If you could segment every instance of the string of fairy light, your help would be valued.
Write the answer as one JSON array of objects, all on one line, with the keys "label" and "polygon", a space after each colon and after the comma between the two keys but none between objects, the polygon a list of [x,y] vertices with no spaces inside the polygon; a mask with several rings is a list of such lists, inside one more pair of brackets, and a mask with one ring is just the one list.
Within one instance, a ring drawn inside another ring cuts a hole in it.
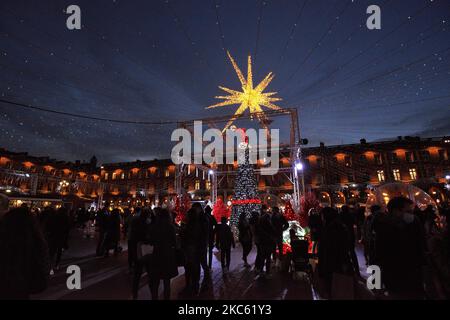
[{"label": "string of fairy light", "polygon": [[[330,79],[341,71],[345,69],[346,66],[351,64],[356,59],[374,46],[378,44],[394,33],[405,24],[413,20],[412,18],[416,17],[422,13],[432,4],[427,2],[427,5],[421,8],[411,15],[396,27],[383,37],[372,44],[361,53],[361,52],[354,56],[342,65],[339,66],[330,74],[319,83],[315,83],[306,90],[302,90],[302,97],[306,91],[314,92],[319,84],[325,85]],[[320,47],[320,44],[326,36],[333,28],[337,26],[337,21],[340,19],[335,19],[329,26],[326,31],[313,47],[309,50],[307,55],[298,68],[300,68],[309,60],[311,55]],[[300,8],[299,13],[296,17],[295,22],[282,53],[279,60],[283,60],[286,51],[289,47],[289,44],[292,39],[292,36],[303,13],[304,9],[307,5],[308,0],[305,0]],[[89,89],[58,81],[58,85],[66,86],[84,90],[84,91],[112,99],[107,92],[89,90]],[[225,39],[219,13],[218,2],[217,0],[213,0],[216,5],[215,6],[220,38],[222,44],[222,48],[225,49]],[[258,3],[259,12],[256,44],[255,47],[255,52],[257,55],[257,51],[260,34],[261,15],[263,4],[262,6],[263,0]],[[374,77],[367,79],[343,90],[350,90],[353,88],[372,82]],[[347,2],[338,14],[338,16],[342,16],[348,8],[349,2]],[[186,33],[186,26],[182,25],[183,32],[188,40],[192,40],[191,36]],[[311,73],[326,63],[325,59],[316,65]],[[349,79],[356,74],[353,71],[346,74],[344,79]],[[142,67],[143,65],[136,60],[128,58],[129,60],[134,62],[135,65]],[[75,63],[74,62],[66,60],[62,57],[58,56],[57,58],[69,64]],[[123,55],[127,58],[123,50],[114,50],[119,54]],[[370,64],[374,62],[373,60],[380,58],[375,57],[372,61],[367,62],[366,67],[370,68]],[[91,71],[88,67],[79,66],[86,72]],[[114,47],[114,43],[110,42],[106,39],[105,43],[109,43],[109,46]],[[299,104],[303,106],[308,101],[300,100]],[[161,124],[162,122],[155,121],[151,124]],[[167,6],[172,6],[170,2],[166,0]],[[333,53],[326,57],[329,59],[335,54]],[[356,28],[351,32],[351,36],[357,30]],[[45,49],[35,44],[35,47],[41,49]],[[360,66],[358,70],[364,70],[366,69]],[[94,121],[101,117],[92,117]],[[71,113],[68,116],[74,117],[76,115]],[[1,66],[5,68],[9,68],[6,64]],[[288,78],[295,77],[296,70],[293,75]],[[46,79],[49,83],[54,80]],[[97,32],[97,36],[101,37],[101,34]],[[340,44],[345,44],[347,40],[345,40]],[[130,77],[127,81],[134,81]],[[54,36],[52,34],[46,33],[50,36]],[[181,19],[177,19],[178,24]],[[103,68],[98,68],[100,72]],[[373,87],[376,89],[382,87]],[[389,76],[388,72],[385,76]],[[327,96],[332,98],[332,95]],[[89,29],[92,31],[97,31],[95,30]],[[132,121],[129,123],[136,123]],[[324,97],[318,97],[322,99]],[[438,99],[441,97],[435,97]]]},{"label": "string of fairy light", "polygon": [[[346,88],[340,90],[334,93],[330,93],[323,95],[318,99],[314,100],[299,100],[298,103],[303,105],[307,102],[321,101],[325,98],[335,97],[342,95],[342,92],[349,91],[353,90],[358,87],[361,87],[366,84],[370,84],[374,81],[383,79],[389,76],[394,75],[398,72],[409,72],[408,67],[409,68],[415,65],[419,65],[430,59],[445,53],[450,50],[450,46],[446,48],[438,51],[427,55],[418,59],[408,63],[400,66],[396,66],[382,73],[363,80]],[[381,87],[373,87],[377,89],[383,88],[383,86],[388,86],[400,83],[404,80],[397,79],[392,82],[384,82]]]},{"label": "string of fairy light", "polygon": [[[394,28],[372,43],[363,50],[361,50],[345,62],[335,67],[332,72],[329,73],[324,77],[320,80],[312,84],[308,87],[306,89],[302,89],[302,95],[305,95],[305,93],[312,89],[317,89],[317,86],[322,83],[326,84],[326,81],[329,81],[336,74],[352,63],[357,59],[365,54],[369,52],[375,47],[399,30],[401,28],[425,12],[432,4],[432,2],[428,2],[425,6],[421,7],[402,21]],[[304,63],[302,62],[299,67],[297,67],[292,75],[288,79],[290,80],[297,73],[300,68]],[[322,36],[325,38],[329,31],[328,31]],[[347,5],[341,13],[342,16],[342,12],[349,7]],[[332,27],[333,24],[329,26]],[[313,47],[316,48],[317,46]]]},{"label": "string of fairy light", "polygon": [[323,34],[312,48],[310,48],[307,54],[297,67],[295,67],[293,72],[288,76],[286,83],[286,85],[281,87],[280,92],[282,92],[286,89],[288,85],[292,85],[292,80],[300,70],[311,57],[315,50],[320,47],[323,41],[328,35],[339,20],[339,19],[349,7],[352,3],[353,2],[352,0],[348,0],[336,17],[329,26],[325,33]]},{"label": "string of fairy light", "polygon": [[[96,35],[101,42],[112,50],[112,52],[118,54],[148,74],[152,77],[157,75],[154,71],[127,54],[125,50],[121,50],[119,46],[111,41],[98,30],[88,26],[83,29],[85,29]],[[56,59],[64,62],[72,66],[77,66],[80,70],[84,70],[85,72],[92,71],[87,65],[80,64],[75,61],[69,60],[50,51],[50,50],[30,41],[11,34],[7,34],[8,37],[11,37],[23,43],[27,46],[38,49],[45,55],[49,54]],[[30,23],[25,19],[21,19],[19,15],[8,9],[7,12],[14,16],[22,22],[34,29],[47,36],[70,47],[70,50],[78,52],[90,59],[92,59],[88,53],[81,51],[74,46],[70,46],[63,37],[59,37],[42,30],[38,25]],[[127,84],[120,78],[127,79],[127,81],[139,86],[139,82],[132,78],[127,77],[124,73],[114,70],[115,75],[119,76],[119,81],[115,79],[116,82],[124,88]],[[113,101],[115,100],[108,94],[112,93],[117,93],[117,91],[113,91],[105,93],[99,93],[98,89],[95,92],[84,87],[72,85],[70,86],[78,90],[85,91],[98,95],[102,95],[109,98]],[[188,110],[185,104],[181,104],[181,103],[168,97],[166,101],[180,109]],[[97,67],[94,72],[89,76],[96,75],[98,72],[106,74],[109,72],[104,68]],[[60,85],[61,80],[55,83]],[[43,76],[39,75],[37,77],[41,78]],[[127,100],[130,100],[128,96]]]}]

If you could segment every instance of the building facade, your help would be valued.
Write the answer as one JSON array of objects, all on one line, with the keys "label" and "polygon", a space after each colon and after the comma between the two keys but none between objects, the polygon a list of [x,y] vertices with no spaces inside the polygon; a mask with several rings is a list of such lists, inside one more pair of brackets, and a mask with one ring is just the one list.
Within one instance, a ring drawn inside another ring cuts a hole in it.
[{"label": "building facade", "polygon": [[[393,182],[412,183],[430,194],[439,203],[447,202],[449,198],[450,178],[450,138],[446,137],[421,139],[417,137],[400,137],[396,140],[370,143],[362,139],[359,144],[310,147],[302,149],[303,174],[305,190],[314,192],[321,202],[328,205],[341,205],[352,201],[364,203],[370,190],[382,184]],[[40,196],[67,197],[71,196],[109,206],[128,206],[157,204],[168,200],[176,195],[175,183],[176,167],[170,159],[104,164],[98,168],[94,157],[89,163],[56,161],[45,157],[34,157],[24,153],[15,153],[0,149],[0,192],[19,193]],[[292,194],[291,163],[288,150],[281,150],[280,155],[280,172],[272,176],[257,175],[258,187],[261,198],[265,201],[269,199],[280,198],[287,194]],[[213,180],[208,171],[203,171],[190,164],[186,171],[182,183],[183,189],[191,195],[192,199],[204,200],[210,198]],[[224,199],[232,199],[237,163],[233,165],[219,165],[214,171],[217,175],[217,185],[218,195]]]}]

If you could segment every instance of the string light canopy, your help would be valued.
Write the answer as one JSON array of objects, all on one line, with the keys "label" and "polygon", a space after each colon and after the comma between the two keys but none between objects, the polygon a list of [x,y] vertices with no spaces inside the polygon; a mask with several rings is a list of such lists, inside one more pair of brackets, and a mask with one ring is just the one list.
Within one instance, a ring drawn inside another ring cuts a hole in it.
[{"label": "string light canopy", "polygon": [[232,105],[240,105],[232,117],[227,123],[222,131],[223,133],[232,125],[234,121],[248,109],[251,115],[251,119],[253,119],[252,113],[255,113],[258,120],[265,129],[268,129],[268,124],[269,122],[263,111],[262,106],[274,110],[280,110],[281,108],[273,103],[282,99],[274,96],[278,92],[270,92],[264,93],[264,91],[268,86],[275,76],[270,71],[263,80],[257,86],[253,86],[252,62],[250,54],[248,57],[247,70],[247,78],[245,78],[239,67],[229,52],[227,50],[227,54],[240,82],[242,87],[242,91],[237,91],[221,86],[218,87],[229,94],[225,96],[217,96],[214,98],[225,100],[218,103],[207,107],[206,109],[215,108]]}]

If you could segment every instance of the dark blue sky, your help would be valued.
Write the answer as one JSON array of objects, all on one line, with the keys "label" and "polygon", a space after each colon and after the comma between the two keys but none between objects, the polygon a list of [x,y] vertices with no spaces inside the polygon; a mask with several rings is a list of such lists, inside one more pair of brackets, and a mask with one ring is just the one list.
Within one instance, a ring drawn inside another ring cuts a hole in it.
[{"label": "dark blue sky", "polygon": [[[81,115],[128,120],[156,121],[188,119],[232,114],[236,107],[232,106],[214,110],[205,110],[219,93],[218,84],[238,90],[239,83],[222,47],[228,49],[246,73],[246,55],[252,54],[255,80],[259,81],[271,70],[276,76],[268,89],[283,98],[280,107],[298,108],[301,133],[315,146],[321,141],[327,144],[353,143],[364,137],[369,141],[405,135],[437,136],[450,134],[450,34],[448,27],[450,20],[450,0],[373,0],[215,0],[79,1],[35,1],[1,0],[0,5],[0,98],[13,101]],[[170,136],[173,126],[117,124],[62,116],[0,103],[0,147],[68,160],[87,159],[94,154],[103,162],[168,157],[170,150]],[[82,30],[68,31],[64,9],[71,4],[79,4],[82,14]],[[380,5],[382,12],[382,29],[370,31],[366,27],[366,8],[371,4]],[[287,130],[287,123],[280,122],[281,130]]]}]

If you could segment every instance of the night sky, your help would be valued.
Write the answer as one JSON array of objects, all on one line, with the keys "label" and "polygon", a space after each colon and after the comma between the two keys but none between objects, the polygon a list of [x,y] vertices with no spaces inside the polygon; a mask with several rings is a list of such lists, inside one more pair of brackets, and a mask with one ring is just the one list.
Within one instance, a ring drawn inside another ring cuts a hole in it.
[{"label": "night sky", "polygon": [[[308,0],[149,0],[143,1],[108,0],[35,1],[1,0],[0,8],[0,99],[86,116],[136,121],[180,120],[233,114],[237,105],[206,111],[207,106],[216,102],[213,96],[221,94],[218,84],[238,90],[241,86],[223,50],[229,50],[245,73],[247,55],[252,54],[254,79],[258,83],[270,70],[276,75],[268,89],[284,99],[278,103],[281,107],[298,109],[302,137],[309,138],[309,145],[354,143],[363,138],[372,141],[408,135],[437,136],[450,134],[450,0],[444,0]],[[170,134],[174,126],[123,124],[76,118],[0,103],[0,147],[64,160],[89,159],[94,153],[101,162],[140,160],[168,157],[170,153]],[[65,9],[70,4],[80,5],[82,17],[82,30],[67,30]],[[374,3],[381,7],[382,30],[368,30],[366,26],[366,8]],[[288,129],[285,122],[280,129]]]}]

